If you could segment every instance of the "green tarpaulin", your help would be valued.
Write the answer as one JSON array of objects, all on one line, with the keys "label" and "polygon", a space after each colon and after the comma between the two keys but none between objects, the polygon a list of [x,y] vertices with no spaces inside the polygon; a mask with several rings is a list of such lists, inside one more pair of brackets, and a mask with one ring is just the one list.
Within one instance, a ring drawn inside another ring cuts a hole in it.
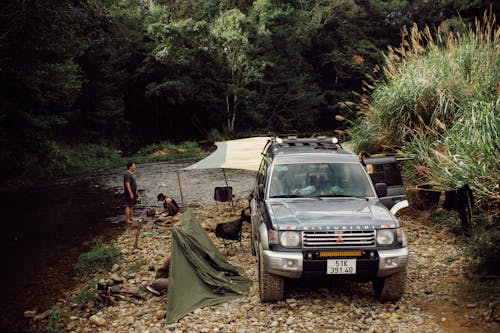
[{"label": "green tarpaulin", "polygon": [[251,281],[241,270],[232,266],[211,242],[206,232],[201,226],[192,210],[188,208],[184,213],[181,226],[173,228],[171,243],[171,258],[169,274],[169,285],[167,299],[168,306],[167,315],[167,324],[173,323],[196,309],[220,303],[247,294]]}]

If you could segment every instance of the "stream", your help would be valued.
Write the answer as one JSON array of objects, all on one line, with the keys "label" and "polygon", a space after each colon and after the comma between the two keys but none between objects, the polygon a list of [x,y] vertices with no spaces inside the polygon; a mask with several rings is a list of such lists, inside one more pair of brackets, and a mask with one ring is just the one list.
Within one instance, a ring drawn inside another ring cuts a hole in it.
[{"label": "stream", "polygon": [[[49,309],[61,299],[65,291],[74,289],[81,281],[72,269],[80,254],[89,250],[97,239],[108,241],[126,228],[124,221],[123,186],[123,175],[127,168],[124,167],[66,179],[13,192],[1,192],[3,231],[0,235],[0,244],[4,257],[0,288],[0,304],[4,312],[0,324],[0,332],[23,332],[28,321],[23,317],[26,310],[34,310],[40,313]],[[168,162],[137,164],[135,175],[138,186],[140,204],[136,206],[135,218],[145,217],[145,210],[149,208],[161,209],[156,199],[157,194],[161,192],[176,199],[179,204],[192,205],[214,202],[214,186],[226,186],[225,175],[229,186],[233,186],[234,198],[245,198],[254,186],[255,173],[249,171],[212,169],[185,171],[181,169],[195,162],[195,159],[180,162]]]}]

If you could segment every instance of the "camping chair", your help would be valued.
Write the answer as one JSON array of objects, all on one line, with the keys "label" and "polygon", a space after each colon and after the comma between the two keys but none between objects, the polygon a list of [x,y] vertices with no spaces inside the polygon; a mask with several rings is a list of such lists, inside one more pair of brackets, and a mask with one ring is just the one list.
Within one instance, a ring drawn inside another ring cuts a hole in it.
[{"label": "camping chair", "polygon": [[[241,247],[242,227],[243,221],[240,219],[232,221],[228,222],[221,222],[216,225],[215,233],[217,237],[223,239],[223,243],[225,248],[239,241]],[[229,240],[231,242],[225,242]]]},{"label": "camping chair", "polygon": [[215,187],[214,192],[214,199],[216,202],[229,202],[231,207],[233,206],[233,196],[232,192],[233,188],[229,186],[225,187]]}]

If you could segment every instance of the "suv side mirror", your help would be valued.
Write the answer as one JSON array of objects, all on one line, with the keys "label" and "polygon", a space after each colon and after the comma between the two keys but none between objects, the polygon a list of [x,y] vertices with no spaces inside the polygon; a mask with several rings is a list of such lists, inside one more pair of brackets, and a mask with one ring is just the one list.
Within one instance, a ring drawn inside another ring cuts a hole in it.
[{"label": "suv side mirror", "polygon": [[387,184],[385,183],[376,183],[375,186],[376,193],[379,198],[388,196],[387,195]]}]

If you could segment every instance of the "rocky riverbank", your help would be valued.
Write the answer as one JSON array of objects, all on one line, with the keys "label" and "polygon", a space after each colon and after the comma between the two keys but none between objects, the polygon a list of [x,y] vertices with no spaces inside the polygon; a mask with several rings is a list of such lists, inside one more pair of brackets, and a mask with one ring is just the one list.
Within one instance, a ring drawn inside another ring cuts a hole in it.
[{"label": "rocky riverbank", "polygon": [[[61,308],[63,331],[68,332],[311,332],[490,332],[499,331],[498,313],[492,312],[492,304],[479,295],[469,294],[464,276],[467,265],[463,249],[455,240],[453,236],[443,231],[439,232],[416,219],[402,216],[401,220],[408,233],[411,258],[409,263],[407,286],[403,299],[396,303],[381,303],[375,298],[370,283],[343,282],[339,283],[319,283],[315,281],[292,281],[284,301],[271,304],[261,304],[258,295],[257,266],[255,257],[250,254],[249,229],[245,223],[242,244],[225,247],[222,241],[216,238],[213,232],[216,223],[234,219],[246,202],[242,198],[232,212],[227,205],[201,205],[194,207],[197,215],[213,242],[227,257],[230,262],[244,269],[254,283],[247,296],[225,303],[200,309],[171,325],[166,325],[167,295],[156,296],[146,291],[141,291],[140,286],[153,281],[155,273],[151,268],[160,268],[169,252],[171,228],[182,219],[182,214],[161,223],[156,223],[154,218],[143,217],[136,249],[135,244],[137,229],[129,228],[116,238],[116,245],[120,250],[124,261],[109,272],[103,272],[96,277],[96,281],[114,281],[122,292],[122,298],[115,298],[113,304],[90,303],[82,306],[73,301],[78,290],[69,291],[57,304]],[[45,320],[39,315],[37,320],[33,318],[33,324],[38,325]],[[140,296],[136,298],[128,296],[128,292]]]}]

